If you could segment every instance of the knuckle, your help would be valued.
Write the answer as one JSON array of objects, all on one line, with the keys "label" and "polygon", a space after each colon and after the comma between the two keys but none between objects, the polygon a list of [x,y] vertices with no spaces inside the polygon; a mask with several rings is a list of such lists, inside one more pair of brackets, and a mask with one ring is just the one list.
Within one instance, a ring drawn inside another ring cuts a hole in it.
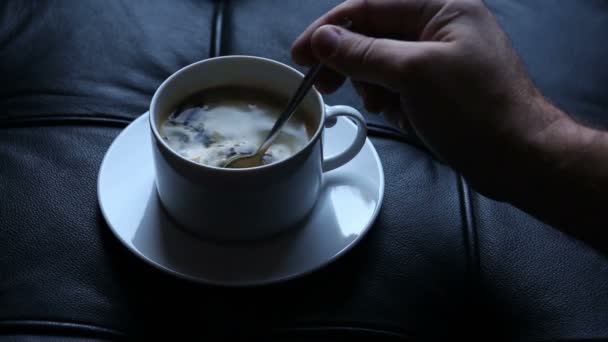
[{"label": "knuckle", "polygon": [[364,39],[359,43],[360,47],[359,49],[360,53],[360,60],[362,64],[371,64],[373,63],[373,59],[375,47],[377,41],[376,38],[371,38],[367,39]]},{"label": "knuckle", "polygon": [[368,39],[359,39],[352,42],[348,46],[346,50],[346,54],[351,58],[348,59],[355,61],[356,64],[362,65],[366,65],[372,62],[373,55],[373,51],[375,39],[373,37]]}]

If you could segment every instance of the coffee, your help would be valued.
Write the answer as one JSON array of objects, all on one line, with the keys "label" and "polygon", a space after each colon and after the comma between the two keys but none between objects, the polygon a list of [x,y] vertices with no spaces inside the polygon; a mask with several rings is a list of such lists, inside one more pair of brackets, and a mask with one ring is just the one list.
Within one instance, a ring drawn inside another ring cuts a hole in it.
[{"label": "coffee", "polygon": [[[213,166],[221,166],[229,158],[235,155],[245,155],[254,153],[266,137],[287,102],[286,98],[268,91],[236,86],[224,86],[204,90],[191,96],[180,104],[160,126],[160,134],[172,149],[184,157],[201,164]],[[263,164],[271,164],[287,158],[298,152],[307,144],[315,130],[309,122],[311,117],[302,108],[298,108],[295,113],[282,129],[276,140],[269,148],[263,158]]]}]

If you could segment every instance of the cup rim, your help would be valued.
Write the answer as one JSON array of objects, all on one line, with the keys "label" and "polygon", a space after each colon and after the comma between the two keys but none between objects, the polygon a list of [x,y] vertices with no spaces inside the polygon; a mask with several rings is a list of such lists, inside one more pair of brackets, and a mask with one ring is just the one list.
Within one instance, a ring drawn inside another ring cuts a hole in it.
[{"label": "cup rim", "polygon": [[278,168],[294,160],[299,156],[307,152],[316,142],[319,138],[325,124],[325,116],[326,106],[320,93],[314,85],[311,89],[318,102],[321,111],[318,126],[312,136],[304,147],[289,157],[275,163],[245,168],[226,168],[198,163],[181,155],[171,148],[161,136],[155,123],[155,108],[161,93],[166,89],[172,80],[189,71],[199,65],[220,60],[253,60],[260,61],[272,64],[281,68],[287,72],[294,73],[300,78],[304,78],[304,74],[292,67],[281,62],[271,59],[263,57],[248,55],[229,55],[209,58],[193,63],[183,67],[172,74],[162,82],[155,92],[152,98],[149,110],[149,125],[156,142],[160,142],[164,149],[180,160],[193,167],[206,171],[210,171],[230,173],[240,173],[271,170]]}]

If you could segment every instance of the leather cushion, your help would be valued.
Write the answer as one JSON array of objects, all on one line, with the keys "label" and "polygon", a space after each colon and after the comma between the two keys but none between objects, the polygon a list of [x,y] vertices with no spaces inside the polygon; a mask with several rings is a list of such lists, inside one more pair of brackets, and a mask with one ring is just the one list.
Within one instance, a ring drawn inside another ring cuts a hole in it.
[{"label": "leather cushion", "polygon": [[84,118],[132,119],[145,111],[155,90],[165,78],[181,67],[209,56],[213,7],[211,1],[181,1],[163,0],[150,3],[135,1],[110,1],[102,4],[94,0],[49,2],[12,0],[0,2],[0,73],[4,76],[0,87],[0,119],[16,119],[66,116]]},{"label": "leather cushion", "polygon": [[[0,136],[0,186],[11,196],[0,204],[4,228],[0,247],[7,252],[1,266],[4,277],[0,278],[0,320],[30,319],[80,323],[135,334],[170,330],[189,331],[194,328],[198,334],[228,333],[235,329],[250,331],[333,326],[368,327],[423,336],[457,328],[457,312],[462,311],[466,276],[458,196],[454,173],[447,168],[435,164],[422,152],[401,143],[380,139],[375,140],[385,167],[387,184],[385,204],[377,223],[364,241],[340,261],[305,278],[274,286],[248,289],[225,289],[196,285],[164,275],[129,254],[110,233],[99,212],[95,195],[96,173],[106,148],[120,129],[71,125],[2,129]],[[433,331],[439,325],[444,328]]]},{"label": "leather cushion", "polygon": [[523,58],[534,81],[547,97],[580,121],[599,128],[608,129],[608,98],[606,85],[608,81],[608,46],[603,43],[608,32],[608,2],[601,0],[575,1],[545,0],[528,1],[524,0],[488,0],[487,3],[511,38],[515,47]]},{"label": "leather cushion", "polygon": [[[2,101],[0,148],[0,185],[11,200],[0,202],[0,220],[4,227],[0,248],[8,252],[1,265],[0,290],[0,318],[5,324],[1,328],[27,334],[29,325],[18,324],[25,319],[37,324],[42,331],[54,332],[52,324],[78,323],[80,329],[100,327],[113,336],[151,334],[162,332],[194,332],[199,336],[268,333],[297,337],[305,331],[375,331],[377,336],[444,336],[459,330],[467,282],[465,243],[462,233],[458,176],[417,148],[390,139],[374,138],[385,167],[387,188],[384,208],[368,237],[341,260],[305,278],[275,286],[246,289],[227,289],[196,285],[164,275],[135,258],[112,236],[99,213],[95,189],[97,173],[103,154],[124,123],[145,110],[153,90],[168,75],[186,64],[205,58],[213,41],[209,35],[214,9],[211,2],[156,3],[151,7],[128,1],[108,6],[95,0],[48,8],[15,2],[4,3],[4,13],[19,8],[20,18],[2,17],[8,24],[29,23],[5,36],[1,65],[11,78]],[[238,51],[226,48],[227,52],[266,55],[273,51],[285,51],[297,32],[296,28],[273,48],[267,43]],[[271,3],[243,2],[247,11],[261,11]],[[93,25],[97,31],[84,34],[82,26]],[[22,46],[31,46],[32,55],[22,55]],[[32,57],[46,54],[53,58],[37,60]],[[104,25],[114,19],[124,25]],[[279,32],[279,22],[268,26]],[[235,16],[241,3],[234,3]],[[227,24],[223,32],[232,32]],[[275,33],[267,33],[272,42]]]},{"label": "leather cushion", "polygon": [[[479,280],[482,305],[480,313],[499,336],[515,340],[530,339],[553,340],[571,338],[608,338],[608,257],[507,204],[499,203],[473,193],[471,199],[479,259]],[[608,2],[599,0],[581,1],[561,1],[557,0],[527,1],[492,0],[487,2],[509,35],[525,62],[536,83],[547,97],[582,122],[603,129],[608,128],[608,45],[602,43],[608,34]]]},{"label": "leather cushion", "polygon": [[[606,258],[507,205],[490,201],[472,192],[451,169],[434,161],[427,153],[401,141],[404,137],[390,130],[371,132],[389,138],[372,138],[384,163],[387,187],[384,208],[368,237],[339,261],[304,278],[266,288],[228,289],[196,285],[161,274],[127,252],[106,228],[97,207],[95,188],[97,171],[104,152],[124,124],[146,110],[153,91],[164,78],[182,66],[219,52],[262,55],[289,63],[288,47],[300,30],[337,1],[320,1],[309,7],[297,0],[282,1],[258,0],[220,2],[202,1],[125,2],[67,1],[53,6],[32,1],[15,1],[0,4],[0,57],[0,70],[7,80],[0,87],[0,188],[7,199],[0,202],[0,250],[6,251],[0,262],[0,333],[28,333],[34,324],[44,334],[89,334],[96,337],[193,332],[198,336],[252,334],[272,334],[284,338],[314,338],[319,335],[356,336],[439,339],[458,336],[514,339],[608,337],[605,327]],[[605,72],[597,71],[607,50],[600,44],[582,44],[588,33],[600,38],[605,30],[604,2],[510,1],[488,1],[523,56],[539,86],[556,102],[601,126],[606,120]],[[361,106],[350,87],[328,98],[328,103]],[[225,21],[219,27],[213,17],[224,3]],[[212,34],[222,32],[219,49]],[[585,18],[574,26],[569,18]],[[370,115],[371,124],[385,122]],[[572,43],[579,54],[572,56]]]}]

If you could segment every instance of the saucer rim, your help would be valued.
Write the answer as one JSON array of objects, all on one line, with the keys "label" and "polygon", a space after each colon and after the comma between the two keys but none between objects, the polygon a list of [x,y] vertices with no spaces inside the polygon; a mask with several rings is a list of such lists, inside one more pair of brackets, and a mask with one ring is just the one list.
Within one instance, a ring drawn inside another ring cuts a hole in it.
[{"label": "saucer rim", "polygon": [[[145,254],[136,248],[136,246],[126,241],[124,235],[110,223],[106,209],[101,198],[101,190],[102,186],[101,177],[102,171],[107,165],[108,156],[116,147],[115,142],[123,136],[128,133],[128,129],[138,121],[145,120],[150,112],[146,111],[131,122],[113,139],[111,144],[104,155],[98,171],[97,180],[97,198],[99,207],[103,218],[106,224],[113,234],[121,243],[125,247],[132,253],[149,265],[156,269],[181,279],[198,284],[232,288],[256,287],[277,284],[300,278],[322,269],[339,259],[354,248],[368,233],[376,221],[382,207],[384,199],[385,187],[385,179],[383,166],[376,149],[368,136],[366,139],[366,145],[368,143],[377,166],[379,174],[379,190],[378,201],[375,206],[374,210],[365,226],[353,240],[346,244],[336,253],[322,262],[306,270],[293,272],[281,277],[270,277],[266,280],[258,281],[244,280],[224,282],[187,274],[174,270],[151,259]],[[215,246],[221,245],[210,240],[195,237],[181,232],[189,238],[199,240],[199,243]],[[345,118],[339,116],[338,120],[344,120],[356,128],[356,124]],[[152,186],[156,192],[156,182],[152,178]],[[174,229],[181,229],[173,222]],[[156,173],[151,168],[151,174]]]}]

